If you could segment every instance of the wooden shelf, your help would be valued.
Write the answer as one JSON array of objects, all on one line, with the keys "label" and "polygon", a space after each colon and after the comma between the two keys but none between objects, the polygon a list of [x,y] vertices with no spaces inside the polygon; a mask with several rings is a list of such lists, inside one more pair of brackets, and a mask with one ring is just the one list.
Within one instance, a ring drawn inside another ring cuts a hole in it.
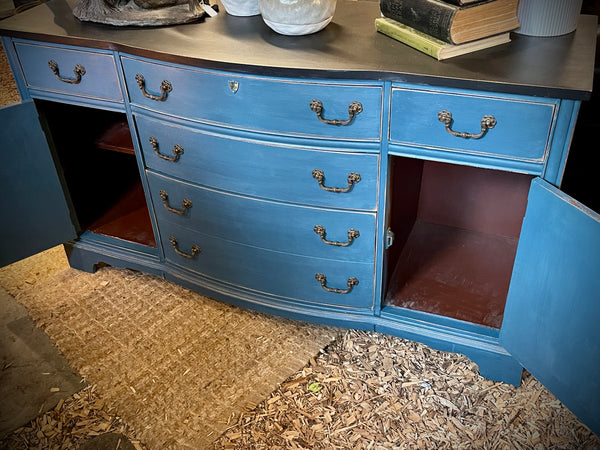
[{"label": "wooden shelf", "polygon": [[511,277],[518,239],[473,231],[420,221],[416,221],[403,249],[390,282],[385,302],[387,305],[412,309],[449,317],[495,328],[501,327],[506,298]]},{"label": "wooden shelf", "polygon": [[112,124],[96,139],[95,144],[98,148],[134,155],[135,152],[129,126],[126,118],[123,119]]},{"label": "wooden shelf", "polygon": [[137,243],[151,247],[156,247],[156,243],[141,183],[138,183],[114,202],[110,208],[86,229],[95,233],[114,237]]}]

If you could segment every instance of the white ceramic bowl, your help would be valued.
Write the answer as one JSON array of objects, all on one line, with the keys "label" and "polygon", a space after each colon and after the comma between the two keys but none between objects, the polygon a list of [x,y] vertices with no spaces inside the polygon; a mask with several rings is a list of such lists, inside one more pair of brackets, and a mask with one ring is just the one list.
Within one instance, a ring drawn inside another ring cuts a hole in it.
[{"label": "white ceramic bowl", "polygon": [[258,0],[221,0],[221,4],[222,3],[227,13],[236,16],[251,16],[260,14],[258,6]]},{"label": "white ceramic bowl", "polygon": [[278,33],[286,35],[302,35],[314,33],[321,30],[330,23],[335,12],[336,4],[336,0],[258,0],[259,10],[265,23],[271,28]]}]

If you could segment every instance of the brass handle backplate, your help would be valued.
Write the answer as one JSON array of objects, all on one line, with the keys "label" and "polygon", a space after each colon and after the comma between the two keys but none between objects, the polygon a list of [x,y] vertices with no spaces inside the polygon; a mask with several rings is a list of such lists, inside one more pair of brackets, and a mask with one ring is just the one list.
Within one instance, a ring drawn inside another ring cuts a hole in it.
[{"label": "brass handle backplate", "polygon": [[320,236],[321,240],[325,243],[329,245],[342,247],[346,247],[351,245],[354,240],[360,236],[360,234],[358,230],[352,228],[347,231],[348,241],[346,242],[334,241],[330,241],[326,239],[326,230],[324,226],[320,225],[316,225],[313,229],[316,234]]},{"label": "brass handle backplate", "polygon": [[163,190],[159,190],[159,194],[162,200],[164,207],[169,211],[176,214],[180,215],[184,215],[188,209],[192,208],[192,201],[186,198],[182,201],[182,206],[181,210],[174,208],[169,205],[168,194]]},{"label": "brass handle backplate", "polygon": [[354,277],[348,278],[347,283],[347,289],[341,289],[331,288],[327,286],[327,280],[325,275],[321,273],[317,273],[315,276],[316,280],[320,283],[322,288],[327,291],[332,293],[343,294],[347,294],[351,291],[353,287],[359,284],[358,279]]},{"label": "brass handle backplate", "polygon": [[49,60],[48,65],[57,78],[61,81],[66,83],[73,84],[78,84],[82,81],[82,76],[85,75],[86,71],[84,67],[80,64],[76,64],[74,70],[75,78],[68,78],[61,76],[59,71],[58,64],[53,60]]},{"label": "brass handle backplate", "polygon": [[196,244],[192,245],[190,254],[181,251],[178,247],[178,243],[177,239],[173,236],[169,236],[169,241],[173,247],[176,253],[181,256],[189,259],[193,259],[197,254],[201,253],[201,249]]},{"label": "brass handle backplate", "polygon": [[463,132],[458,132],[451,129],[452,124],[453,120],[452,117],[452,113],[446,110],[441,110],[437,116],[439,121],[443,123],[447,132],[453,136],[462,138],[467,139],[478,139],[484,136],[488,129],[491,129],[495,127],[497,123],[497,121],[494,116],[490,115],[484,115],[480,122],[481,130],[478,134]]},{"label": "brass handle backplate", "polygon": [[163,102],[167,100],[168,93],[172,92],[172,86],[170,82],[166,80],[163,80],[160,86],[161,95],[152,94],[146,91],[145,82],[144,76],[138,73],[135,77],[135,79],[143,95],[147,98],[157,101],[163,101]]},{"label": "brass handle backplate", "polygon": [[178,144],[174,145],[173,152],[174,156],[169,156],[162,154],[159,150],[159,146],[158,141],[155,137],[151,136],[149,140],[153,148],[155,153],[161,158],[168,161],[172,162],[176,162],[179,160],[180,156],[184,154],[184,149]]},{"label": "brass handle backplate", "polygon": [[348,125],[353,121],[354,117],[363,111],[363,107],[361,103],[354,101],[350,103],[348,108],[349,118],[344,120],[326,119],[322,117],[323,107],[323,103],[319,100],[315,99],[310,102],[310,109],[315,112],[319,120],[324,123],[331,125],[335,125],[340,126]]},{"label": "brass handle backplate", "polygon": [[317,180],[320,187],[324,190],[330,192],[340,193],[344,193],[348,192],[352,189],[353,185],[361,181],[361,177],[359,173],[352,172],[347,176],[348,186],[344,188],[332,187],[328,187],[324,185],[324,181],[325,177],[323,170],[319,169],[314,169],[312,172],[312,176]]}]

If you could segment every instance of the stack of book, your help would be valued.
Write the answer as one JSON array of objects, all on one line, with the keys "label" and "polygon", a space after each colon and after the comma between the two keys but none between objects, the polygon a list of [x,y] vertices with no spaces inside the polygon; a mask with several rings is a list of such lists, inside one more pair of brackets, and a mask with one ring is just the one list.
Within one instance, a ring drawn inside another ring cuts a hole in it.
[{"label": "stack of book", "polygon": [[380,0],[382,17],[375,19],[375,25],[377,30],[424,53],[440,60],[510,42],[510,31],[519,27],[517,12],[519,0]]}]

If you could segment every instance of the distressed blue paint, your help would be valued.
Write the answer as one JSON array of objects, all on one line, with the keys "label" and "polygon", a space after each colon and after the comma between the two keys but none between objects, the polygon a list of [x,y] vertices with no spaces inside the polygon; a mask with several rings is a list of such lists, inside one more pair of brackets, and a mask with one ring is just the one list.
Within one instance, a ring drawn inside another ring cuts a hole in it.
[{"label": "distressed blue paint", "polygon": [[126,268],[137,270],[164,277],[164,265],[157,256],[155,251],[139,246],[136,248],[128,243],[122,246],[118,245],[118,240],[107,238],[103,240],[101,236],[84,233],[81,239],[74,241],[66,242],[65,247],[70,267],[80,270],[92,273],[99,267],[105,264],[115,267]]},{"label": "distressed blue paint", "polygon": [[[169,114],[197,120],[281,134],[339,138],[347,140],[379,140],[381,135],[381,115],[382,87],[377,85],[325,83],[317,83],[298,80],[250,77],[245,75],[217,73],[150,62],[124,57],[122,61],[131,103]],[[343,120],[349,118],[348,109],[351,102],[356,101],[362,103],[363,109],[348,126],[334,126],[322,123],[310,108],[310,102],[314,99],[322,100],[324,118]],[[144,97],[134,79],[138,73],[143,75],[148,92],[160,95],[160,83],[167,79],[174,87],[168,95],[168,101],[158,102]],[[239,82],[239,88],[234,94],[229,86],[229,81]]]},{"label": "distressed blue paint", "polygon": [[0,267],[76,237],[75,231],[60,181],[57,175],[45,136],[38,121],[37,112],[32,100],[0,109],[0,142],[2,142],[2,162],[0,166],[0,209],[2,216],[0,223]]},{"label": "distressed blue paint", "polygon": [[[167,221],[190,230],[201,230],[205,234],[249,245],[286,253],[340,260],[374,263],[375,244],[376,214],[332,209],[305,207],[278,202],[267,201],[204,188],[148,172],[148,176],[153,203],[160,223]],[[344,242],[348,241],[348,230],[354,228],[361,234],[348,246],[344,247],[328,245],[314,232],[315,225],[322,225],[326,230],[325,239]],[[192,207],[186,210],[185,214],[178,214],[168,211],[159,195],[161,190],[167,193],[169,206],[181,210],[183,199],[189,199],[192,203]]]},{"label": "distressed blue paint", "polygon": [[437,149],[405,145],[389,144],[389,155],[405,156],[419,159],[466,165],[477,167],[502,170],[537,175],[542,175],[545,166],[541,163],[496,157],[457,152],[450,152],[446,149],[441,148]]},{"label": "distressed blue paint", "polygon": [[[46,44],[33,44],[25,41],[14,43],[28,88],[41,89],[53,92],[59,92],[77,96],[82,96],[113,101],[122,101],[122,94],[117,74],[115,61],[112,54],[93,51],[76,50],[62,46],[57,46]],[[73,71],[77,64],[82,65],[86,71],[79,84],[72,84],[59,80],[48,66],[49,60],[54,60],[58,65],[60,76],[67,78],[75,78]]]},{"label": "distressed blue paint", "polygon": [[[374,279],[373,264],[307,257],[262,249],[216,238],[201,233],[178,227],[168,222],[159,223],[166,260],[170,263],[204,275],[211,278],[250,289],[304,302],[326,305],[336,305],[346,308],[372,308],[374,299],[373,287]],[[324,290],[315,278],[316,273],[324,273],[327,278],[327,287],[346,289],[348,277],[356,277],[360,282],[347,294],[330,293]],[[191,260],[177,254],[169,242],[169,236],[176,237],[180,251],[190,253],[193,244],[199,246],[202,252]]]},{"label": "distressed blue paint", "polygon": [[[147,119],[141,116],[136,116],[138,132],[146,166],[151,169],[201,185],[254,196],[297,203],[355,209],[373,210],[377,204],[378,171],[379,155],[320,151],[316,149],[274,146],[255,141],[232,139],[219,135],[197,132],[192,129]],[[357,172],[361,175],[361,181],[355,184],[349,193],[335,193],[324,191],[312,176],[313,169],[321,169],[325,174],[325,187],[348,187],[348,173]],[[170,162],[158,157],[149,141],[150,136],[157,138],[161,154],[173,156],[173,147],[177,144],[183,147],[184,153],[177,162]]]},{"label": "distressed blue paint", "polygon": [[[548,148],[550,132],[557,103],[542,99],[502,97],[463,92],[451,93],[441,90],[422,90],[413,86],[409,88],[396,88],[392,90],[392,104],[390,126],[390,142],[415,145],[478,156],[487,156],[543,166]],[[442,109],[452,113],[453,119],[451,130],[476,134],[481,131],[481,119],[486,115],[494,115],[498,124],[478,139],[467,139],[453,136],[447,132],[443,123],[438,120],[437,115]]]},{"label": "distressed blue paint", "polygon": [[532,184],[509,292],[499,340],[527,369],[596,433],[600,433],[600,325],[600,216],[572,199],[542,179],[534,179]]},{"label": "distressed blue paint", "polygon": [[570,100],[561,100],[559,112],[553,132],[552,137],[552,150],[547,161],[542,178],[556,186],[560,186],[568,155],[571,142],[571,137],[574,131],[577,117],[580,107],[581,102]]},{"label": "distressed blue paint", "polygon": [[300,303],[296,300],[277,296],[262,292],[256,292],[237,286],[210,279],[200,274],[182,270],[171,266],[165,275],[167,280],[195,291],[203,295],[235,305],[265,313],[272,314],[296,320],[300,320],[334,326],[373,331],[372,317],[373,309],[347,308],[317,304]]}]

